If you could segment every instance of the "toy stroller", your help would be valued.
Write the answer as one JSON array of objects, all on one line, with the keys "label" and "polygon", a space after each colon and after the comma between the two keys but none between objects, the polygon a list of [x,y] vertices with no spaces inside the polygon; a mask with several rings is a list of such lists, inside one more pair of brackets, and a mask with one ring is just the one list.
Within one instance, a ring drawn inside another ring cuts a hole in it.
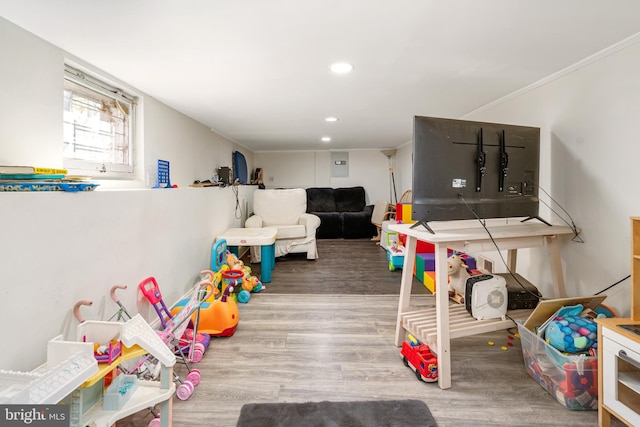
[{"label": "toy stroller", "polygon": [[[153,306],[165,331],[183,326],[184,334],[175,336],[179,342],[178,346],[182,351],[187,353],[190,362],[198,362],[200,361],[210,342],[210,337],[208,334],[196,333],[198,325],[200,304],[211,296],[212,289],[206,289],[202,286],[198,287],[193,294],[192,298],[186,303],[178,313],[172,315],[164,302],[155,277],[147,277],[139,283],[139,289],[145,297]],[[195,325],[191,328],[187,328],[186,320],[188,320],[195,312]]]},{"label": "toy stroller", "polygon": [[[180,351],[175,352],[181,362],[186,366],[188,373],[184,381],[174,372],[173,376],[175,382],[179,384],[176,389],[176,394],[180,400],[187,400],[193,394],[195,387],[201,382],[201,374],[199,370],[191,368],[184,353]],[[155,380],[158,378],[160,365],[151,356],[147,355],[134,367],[124,373],[131,374],[135,374],[142,378],[149,380]],[[119,289],[127,289],[126,285],[116,285],[111,288],[110,295],[112,300],[118,305],[119,309],[110,319],[123,320],[131,319],[131,316],[124,306],[119,300],[115,292]],[[172,330],[163,330],[158,333],[165,343],[170,344],[174,347]]]}]

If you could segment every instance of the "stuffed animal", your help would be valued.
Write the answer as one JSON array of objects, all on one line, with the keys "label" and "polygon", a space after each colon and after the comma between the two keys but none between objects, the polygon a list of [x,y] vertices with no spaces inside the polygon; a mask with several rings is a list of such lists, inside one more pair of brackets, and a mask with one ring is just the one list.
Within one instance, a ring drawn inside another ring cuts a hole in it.
[{"label": "stuffed animal", "polygon": [[568,307],[564,307],[557,313],[555,318],[547,325],[545,332],[545,338],[548,343],[555,348],[563,352],[572,353],[578,353],[587,351],[591,348],[597,348],[597,325],[594,320],[580,315],[584,307],[580,304]]},{"label": "stuffed animal", "polygon": [[467,266],[462,258],[458,255],[454,254],[447,259],[449,280],[449,292],[464,297],[465,292],[466,280],[470,276],[467,270]]}]

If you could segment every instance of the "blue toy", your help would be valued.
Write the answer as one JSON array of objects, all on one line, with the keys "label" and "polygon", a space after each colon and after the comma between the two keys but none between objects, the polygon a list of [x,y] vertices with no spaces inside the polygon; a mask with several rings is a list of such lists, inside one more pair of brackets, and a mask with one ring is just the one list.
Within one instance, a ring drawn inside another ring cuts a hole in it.
[{"label": "blue toy", "polygon": [[555,318],[547,325],[545,333],[546,341],[555,348],[563,352],[572,353],[586,352],[591,348],[597,348],[597,324],[591,319],[585,317],[581,317],[580,314],[583,310],[583,306],[580,304],[574,306],[564,307],[558,311]]}]

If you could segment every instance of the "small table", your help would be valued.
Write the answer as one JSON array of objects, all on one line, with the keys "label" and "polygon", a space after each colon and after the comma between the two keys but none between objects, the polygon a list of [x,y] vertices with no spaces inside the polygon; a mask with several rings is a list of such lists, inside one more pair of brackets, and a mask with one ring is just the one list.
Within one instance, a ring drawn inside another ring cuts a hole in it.
[{"label": "small table", "polygon": [[275,228],[266,227],[264,228],[229,228],[217,236],[215,240],[226,240],[228,246],[261,246],[261,282],[266,283],[271,282],[272,271],[275,266],[275,243],[277,232]]},{"label": "small table", "polygon": [[[513,327],[514,323],[510,319],[503,320],[499,319],[477,320],[471,317],[463,306],[459,305],[450,310],[447,288],[448,271],[447,266],[447,248],[464,252],[479,252],[494,251],[496,243],[502,250],[508,250],[506,264],[512,272],[516,272],[517,249],[546,246],[548,252],[554,291],[557,298],[566,296],[559,247],[558,236],[574,234],[571,227],[520,222],[516,221],[509,224],[499,222],[487,225],[493,237],[488,235],[484,227],[474,221],[433,222],[429,225],[436,231],[433,235],[420,226],[412,229],[412,224],[397,224],[389,226],[389,230],[407,235],[405,257],[402,275],[395,338],[395,345],[400,347],[407,331],[429,345],[435,344],[438,358],[438,384],[441,389],[451,388],[450,339]],[[436,269],[436,310],[409,311],[411,288],[415,261],[417,241],[422,241],[434,244]]]}]

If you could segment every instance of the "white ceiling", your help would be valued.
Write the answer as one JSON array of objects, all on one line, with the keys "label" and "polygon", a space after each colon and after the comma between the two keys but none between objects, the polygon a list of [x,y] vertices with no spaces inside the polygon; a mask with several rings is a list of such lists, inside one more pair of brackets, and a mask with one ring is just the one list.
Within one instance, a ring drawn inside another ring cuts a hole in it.
[{"label": "white ceiling", "polygon": [[[457,118],[569,66],[640,31],[640,0],[205,0],[0,0],[0,15],[202,123],[226,137],[256,151],[379,148],[397,147],[411,139],[413,115]],[[348,75],[333,75],[328,66],[335,61],[350,61],[356,68]],[[340,117],[338,123],[325,123],[326,116]],[[332,143],[321,143],[320,136],[332,136]]]}]

